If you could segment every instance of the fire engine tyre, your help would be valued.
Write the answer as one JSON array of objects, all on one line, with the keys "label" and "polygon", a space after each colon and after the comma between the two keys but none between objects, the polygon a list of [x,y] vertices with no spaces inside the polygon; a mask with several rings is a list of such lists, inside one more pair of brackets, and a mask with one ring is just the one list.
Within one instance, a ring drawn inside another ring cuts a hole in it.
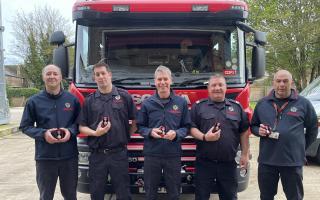
[{"label": "fire engine tyre", "polygon": [[316,162],[319,164],[320,164],[320,144],[318,147],[317,153],[315,157]]},{"label": "fire engine tyre", "polygon": [[89,184],[87,183],[82,183],[78,182],[77,191],[81,193],[90,193],[89,188]]}]

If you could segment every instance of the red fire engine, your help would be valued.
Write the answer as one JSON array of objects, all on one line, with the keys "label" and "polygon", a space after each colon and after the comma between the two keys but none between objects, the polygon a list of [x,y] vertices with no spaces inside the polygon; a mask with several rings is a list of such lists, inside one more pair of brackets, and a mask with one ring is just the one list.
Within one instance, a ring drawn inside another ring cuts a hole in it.
[{"label": "red fire engine", "polygon": [[[245,23],[248,16],[248,6],[244,2],[236,0],[101,0],[85,1],[75,2],[73,9],[73,19],[76,23],[75,51],[73,65],[69,67],[68,50],[71,45],[64,45],[65,38],[63,32],[57,31],[51,36],[51,43],[58,45],[54,53],[54,63],[61,67],[64,76],[70,79],[70,91],[77,96],[82,103],[87,95],[95,91],[97,87],[92,78],[92,65],[102,60],[109,64],[113,74],[113,84],[129,91],[138,109],[142,101],[154,93],[155,88],[153,80],[153,74],[157,66],[164,65],[172,69],[174,82],[171,86],[176,93],[184,97],[190,106],[198,100],[207,97],[207,81],[212,72],[219,72],[224,74],[228,86],[227,97],[239,101],[250,117],[253,113],[249,108],[250,83],[255,79],[260,78],[264,75],[265,55],[264,46],[266,42],[265,33],[255,30]],[[128,145],[131,188],[133,193],[143,193],[143,138],[137,134],[133,134]],[[194,167],[196,146],[192,137],[187,137],[182,144],[183,153],[181,170],[182,176],[181,193],[194,193]],[[86,144],[86,137],[80,134],[78,139],[79,159],[79,174],[78,191],[83,192],[89,192],[89,180],[88,173],[89,165],[88,158],[90,153]],[[248,184],[249,173],[242,173],[239,168],[239,191],[244,190]],[[107,179],[106,193],[112,193],[109,179]],[[158,192],[165,192],[163,184]],[[239,160],[240,153],[239,151],[235,161]]]}]

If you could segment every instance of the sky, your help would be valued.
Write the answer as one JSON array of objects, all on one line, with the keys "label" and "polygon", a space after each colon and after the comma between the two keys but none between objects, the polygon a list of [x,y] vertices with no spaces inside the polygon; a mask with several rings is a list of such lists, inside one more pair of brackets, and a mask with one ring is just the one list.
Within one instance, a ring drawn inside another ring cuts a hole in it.
[{"label": "sky", "polygon": [[62,15],[72,23],[72,7],[75,0],[0,0],[1,4],[2,25],[5,27],[5,31],[3,33],[3,48],[5,49],[4,54],[4,65],[11,64],[17,64],[20,62],[19,59],[15,58],[10,51],[10,45],[14,39],[11,32],[14,28],[10,22],[12,21],[13,17],[17,11],[23,11],[27,13],[33,11],[35,7],[45,5],[51,6],[53,8],[59,10]]}]

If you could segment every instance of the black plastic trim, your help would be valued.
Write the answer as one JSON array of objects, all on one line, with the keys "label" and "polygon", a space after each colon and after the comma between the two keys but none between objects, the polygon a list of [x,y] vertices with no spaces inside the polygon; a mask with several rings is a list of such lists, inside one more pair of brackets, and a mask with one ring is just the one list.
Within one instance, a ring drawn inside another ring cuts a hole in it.
[{"label": "black plastic trim", "polygon": [[110,12],[100,12],[92,10],[83,10],[79,11],[73,11],[73,20],[76,20],[78,24],[89,26],[96,26],[96,25],[114,28],[123,27],[129,28],[132,27],[150,27],[151,25],[156,27],[161,26],[171,26],[178,27],[182,26],[203,27],[208,27],[212,25],[216,26],[220,24],[224,26],[231,25],[236,25],[236,21],[245,21],[248,15],[248,11],[238,10],[230,10],[222,11],[214,13],[210,12],[185,12],[175,13],[171,12],[169,13],[165,12],[161,13],[138,13]]}]

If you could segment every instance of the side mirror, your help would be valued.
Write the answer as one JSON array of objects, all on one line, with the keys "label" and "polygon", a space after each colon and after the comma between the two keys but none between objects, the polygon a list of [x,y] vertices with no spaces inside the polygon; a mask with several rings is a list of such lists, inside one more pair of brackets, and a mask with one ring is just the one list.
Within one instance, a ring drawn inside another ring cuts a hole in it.
[{"label": "side mirror", "polygon": [[58,45],[58,47],[54,49],[53,56],[53,64],[54,64],[60,68],[62,73],[63,78],[67,78],[69,74],[69,69],[68,52],[67,47],[63,46],[63,45],[65,41],[65,36],[63,32],[61,31],[56,31],[51,35],[50,40],[50,44],[53,45]]},{"label": "side mirror", "polygon": [[255,31],[254,36],[255,43],[263,46],[265,45],[267,41],[266,37],[266,33],[264,32],[259,31]]},{"label": "side mirror", "polygon": [[63,78],[68,78],[69,74],[69,67],[68,52],[67,48],[61,45],[54,49],[53,56],[53,64],[59,67],[61,70]]},{"label": "side mirror", "polygon": [[265,50],[263,47],[255,46],[253,47],[252,56],[252,67],[251,72],[252,70],[252,76],[254,79],[258,79],[263,77],[265,74],[265,63],[266,65],[265,56]]},{"label": "side mirror", "polygon": [[58,46],[62,45],[65,41],[65,36],[63,32],[61,31],[56,31],[51,35],[50,40],[50,44],[53,45],[58,45]]},{"label": "side mirror", "polygon": [[266,33],[261,31],[255,30],[244,22],[237,21],[236,24],[240,29],[247,33],[253,33],[254,35],[254,43],[246,43],[247,46],[251,46],[253,48],[252,51],[252,59],[251,72],[252,80],[261,78],[264,76],[265,72],[266,59],[265,56],[265,51],[264,47],[267,42],[266,35]]}]

